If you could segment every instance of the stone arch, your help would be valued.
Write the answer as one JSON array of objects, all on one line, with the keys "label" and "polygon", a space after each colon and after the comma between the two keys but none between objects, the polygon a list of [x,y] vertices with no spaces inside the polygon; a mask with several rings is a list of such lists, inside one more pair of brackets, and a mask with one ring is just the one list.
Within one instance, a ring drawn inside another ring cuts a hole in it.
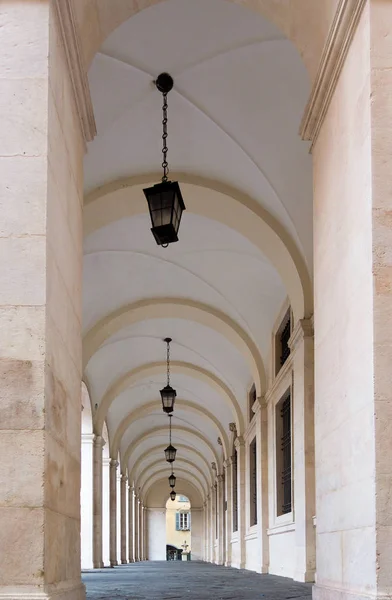
[{"label": "stone arch", "polygon": [[[157,409],[157,402],[154,401],[142,406],[128,414],[119,425],[114,436],[113,445],[113,451],[115,455],[120,446],[121,440],[126,430],[133,421],[144,416]],[[225,458],[227,457],[228,445],[228,441],[226,433],[219,421],[213,414],[199,406],[195,403],[181,399],[176,399],[176,406],[180,405],[180,408],[184,408],[192,412],[206,417],[214,423],[222,440]]]},{"label": "stone arch", "polygon": [[[176,460],[176,472],[182,469],[184,465],[191,467],[196,471],[197,471],[205,485],[204,490],[208,490],[209,484],[208,480],[204,472],[196,465],[189,460],[184,458]],[[148,474],[151,470],[160,465],[161,472],[166,469],[166,465],[162,465],[162,459],[160,459],[155,461],[149,465],[142,471],[138,477],[138,481],[142,489],[144,486],[144,479],[147,478],[148,480]]]},{"label": "stone arch", "polygon": [[[176,443],[176,447],[179,451],[182,449],[194,453],[205,465],[210,476],[211,482],[211,486],[213,482],[212,468],[202,453],[188,445]],[[132,468],[129,472],[129,477],[131,480],[134,479],[134,474],[135,474],[140,463],[151,454],[158,451],[162,451],[162,445],[156,445],[145,452],[136,460]],[[173,468],[175,471],[175,464]]]},{"label": "stone arch", "polygon": [[[127,373],[119,379],[113,385],[105,394],[97,410],[94,421],[94,427],[97,434],[101,432],[103,423],[107,415],[110,406],[117,396],[130,387],[140,379],[159,373],[165,372],[166,368],[166,363],[162,362],[156,362],[138,367]],[[212,373],[201,367],[181,361],[171,361],[171,371],[190,375],[191,377],[195,377],[205,382],[218,391],[229,406],[231,411],[235,416],[239,430],[242,431],[244,426],[244,421],[241,409],[233,393],[225,383]]]},{"label": "stone arch", "polygon": [[[155,476],[145,485],[145,499],[148,506],[160,506],[164,507],[166,503],[168,495],[167,484],[167,479],[159,476]],[[177,493],[185,495],[189,498],[192,507],[202,507],[203,499],[201,492],[190,478],[182,477],[182,481],[179,483],[179,487]],[[151,499],[151,495],[155,492],[154,487],[160,487],[159,484],[164,484],[164,499],[160,505],[159,500],[161,495],[158,491],[158,497],[156,497],[155,502]]]},{"label": "stone arch", "polygon": [[212,329],[224,336],[229,342],[233,344],[247,361],[259,395],[265,391],[266,379],[263,361],[256,345],[248,334],[232,319],[220,310],[200,302],[182,298],[149,298],[122,307],[103,318],[90,329],[83,340],[83,361],[84,367],[107,339],[122,329],[137,322],[157,318],[177,318],[196,322]]},{"label": "stone arch", "polygon": [[[132,441],[126,450],[123,456],[123,465],[127,465],[134,449],[138,446],[137,445],[147,438],[154,434],[163,433],[167,434],[167,426],[157,426],[140,435],[139,437]],[[184,433],[193,435],[197,438],[209,449],[213,456],[216,463],[219,464],[218,456],[213,446],[206,437],[202,435],[202,434],[187,427],[179,426],[176,428],[176,432]]]},{"label": "stone arch", "polygon": [[[183,173],[172,173],[172,177],[185,185],[188,211],[218,221],[241,234],[259,249],[277,270],[286,288],[292,308],[295,321],[310,317],[313,312],[313,298],[311,278],[304,260],[295,243],[282,225],[254,199],[239,190],[218,181]],[[159,173],[151,173],[114,181],[96,189],[85,198],[84,211],[84,231],[85,237],[100,228],[125,217],[146,213],[147,209],[141,188],[159,179]],[[130,197],[135,186],[138,192]],[[204,194],[198,193],[201,187]]]},{"label": "stone arch", "polygon": [[[187,481],[192,481],[197,483],[199,487],[199,493],[202,492],[205,498],[206,496],[206,491],[202,483],[198,477],[194,475],[190,478],[189,473],[186,469],[180,467],[175,470],[183,475]],[[150,475],[140,488],[140,493],[144,498],[146,495],[146,488],[150,484],[154,477],[158,476],[160,480],[162,473],[162,468],[151,473]],[[138,484],[139,486],[139,481]]]},{"label": "stone arch", "polygon": [[[307,69],[311,76],[316,73],[318,63],[330,21],[329,16],[328,2],[314,2],[314,0],[297,0],[297,2],[276,2],[276,0],[228,0],[260,14],[276,26],[292,43],[301,57]],[[104,8],[105,0],[85,0],[81,4],[77,3],[76,9],[80,14],[80,42],[86,65],[89,66],[96,53],[105,40],[116,28],[139,12],[165,0],[144,0],[137,2],[130,0],[116,1],[110,11]]]}]

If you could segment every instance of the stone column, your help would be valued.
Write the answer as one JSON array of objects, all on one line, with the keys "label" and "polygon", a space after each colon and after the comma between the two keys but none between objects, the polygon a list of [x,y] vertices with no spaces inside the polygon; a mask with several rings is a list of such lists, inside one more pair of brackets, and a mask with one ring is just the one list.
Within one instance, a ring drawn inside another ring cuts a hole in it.
[{"label": "stone column", "polygon": [[134,490],[133,486],[129,486],[128,490],[129,494],[128,507],[129,511],[128,516],[128,528],[129,558],[129,562],[131,563],[135,562],[134,543]]},{"label": "stone column", "polygon": [[206,554],[207,543],[207,537],[206,516],[206,501],[204,501],[203,504],[203,544],[202,546],[203,550],[202,554],[203,554],[202,558],[206,563],[206,559],[207,553]]},{"label": "stone column", "polygon": [[315,533],[312,519],[315,515],[315,471],[314,448],[314,356],[313,327],[310,320],[301,320],[296,326],[289,342],[293,359],[293,453],[293,493],[295,517],[295,535],[296,561],[294,577],[296,581],[314,581],[316,564],[315,545]]},{"label": "stone column", "polygon": [[143,505],[141,500],[139,500],[139,534],[138,538],[139,548],[139,555],[140,561],[144,561],[143,550]]},{"label": "stone column", "polygon": [[211,488],[211,529],[212,537],[211,535],[212,545],[212,549],[211,562],[215,564],[217,561],[216,551],[217,531],[216,523],[217,519],[217,505],[216,501],[217,483],[215,482]]},{"label": "stone column", "polygon": [[109,457],[104,457],[102,463],[103,463],[102,470],[102,554],[104,566],[110,566],[110,459]]},{"label": "stone column", "polygon": [[127,512],[126,508],[127,488],[127,484],[128,478],[125,474],[121,474],[121,564],[127,564]]},{"label": "stone column", "polygon": [[111,459],[110,464],[110,566],[113,567],[118,565],[117,556],[117,473],[118,461],[114,459]]},{"label": "stone column", "polygon": [[1,104],[0,117],[1,227],[0,250],[0,358],[1,413],[0,426],[0,554],[1,558],[0,597],[49,599],[84,598],[85,594],[80,578],[80,469],[82,350],[81,323],[83,163],[84,143],[56,11],[53,1],[29,2],[3,0],[0,4],[0,72]]},{"label": "stone column", "polygon": [[103,537],[102,533],[103,521],[102,503],[103,487],[103,449],[105,442],[102,436],[95,436],[94,440],[93,455],[93,564],[94,568],[103,568]]},{"label": "stone column", "polygon": [[225,517],[224,510],[224,486],[225,484],[224,477],[221,473],[217,478],[218,500],[218,505],[217,509],[218,513],[218,554],[217,561],[219,565],[223,565],[225,563],[224,530],[225,525],[224,522]]},{"label": "stone column", "polygon": [[209,494],[206,499],[206,560],[207,562],[211,562],[211,532],[210,528],[211,516],[211,505],[210,494]]},{"label": "stone column", "polygon": [[225,566],[231,566],[231,550],[232,530],[233,526],[232,521],[232,460],[233,459],[229,458],[224,461],[225,476],[226,494],[227,507],[226,505],[226,547]]},{"label": "stone column", "polygon": [[246,531],[245,527],[246,519],[245,521],[246,511],[246,493],[245,484],[246,478],[245,465],[246,461],[245,448],[245,442],[242,436],[238,436],[235,441],[235,446],[237,450],[238,472],[238,532],[240,547],[240,568],[245,568],[246,554],[246,550],[245,535]]},{"label": "stone column", "polygon": [[135,493],[134,504],[135,517],[134,524],[134,542],[135,562],[136,562],[140,561],[139,546],[139,499],[137,495]]},{"label": "stone column", "polygon": [[143,507],[143,527],[144,533],[143,537],[144,543],[144,560],[148,560],[148,541],[147,520],[147,516],[148,512],[146,507]]},{"label": "stone column", "polygon": [[257,466],[256,470],[257,482],[257,525],[259,538],[261,546],[261,573],[268,573],[269,563],[269,540],[268,536],[269,518],[268,501],[269,503],[268,492],[268,419],[267,406],[264,398],[258,398],[253,408],[256,416],[256,426]]},{"label": "stone column", "polygon": [[94,538],[93,527],[94,482],[93,467],[94,441],[95,435],[90,433],[83,433],[81,451],[82,453],[81,468],[81,540],[83,540],[81,557],[81,563],[82,569],[92,569],[94,565],[93,560],[93,542]]}]

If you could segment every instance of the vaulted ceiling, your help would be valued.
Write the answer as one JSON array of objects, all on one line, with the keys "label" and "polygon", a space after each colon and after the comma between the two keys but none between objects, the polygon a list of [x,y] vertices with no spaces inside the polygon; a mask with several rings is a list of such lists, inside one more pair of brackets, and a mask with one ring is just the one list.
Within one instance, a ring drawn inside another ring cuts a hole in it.
[{"label": "vaulted ceiling", "polygon": [[[312,174],[307,145],[298,136],[299,123],[310,91],[305,69],[294,47],[269,23],[260,16],[226,0],[168,0],[144,10],[125,22],[106,40],[90,67],[89,78],[98,132],[97,138],[89,146],[85,162],[85,187],[88,204],[97,196],[96,189],[103,185],[107,214],[116,204],[120,207],[117,218],[104,218],[99,203],[93,227],[86,206],[83,305],[85,373],[98,426],[106,419],[113,453],[120,451],[122,463],[144,486],[156,472],[169,473],[162,451],[167,442],[167,419],[160,407],[159,389],[165,384],[165,337],[172,337],[172,383],[179,397],[173,417],[173,441],[179,448],[176,467],[184,469],[183,476],[205,490],[211,476],[211,461],[220,465],[228,447],[230,421],[242,433],[247,417],[247,393],[254,380],[260,392],[266,384],[273,323],[293,283],[293,275],[285,276],[288,253],[309,274],[312,268]],[[169,95],[169,165],[179,178],[186,206],[180,229],[180,241],[166,249],[157,246],[150,232],[150,222],[142,190],[146,182],[156,183],[161,162],[161,97],[152,82],[162,70],[174,76],[174,89]],[[268,233],[244,206],[251,226],[239,227],[230,190],[236,190],[273,223],[274,234]]]}]

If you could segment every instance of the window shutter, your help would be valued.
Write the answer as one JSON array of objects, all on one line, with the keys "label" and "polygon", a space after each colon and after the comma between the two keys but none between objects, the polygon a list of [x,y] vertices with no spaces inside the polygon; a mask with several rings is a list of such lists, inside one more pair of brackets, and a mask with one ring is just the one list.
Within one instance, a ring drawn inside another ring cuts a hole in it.
[{"label": "window shutter", "polygon": [[176,513],[176,530],[179,531],[180,529],[180,514],[178,513]]},{"label": "window shutter", "polygon": [[191,530],[191,512],[189,512],[188,515],[188,529]]}]

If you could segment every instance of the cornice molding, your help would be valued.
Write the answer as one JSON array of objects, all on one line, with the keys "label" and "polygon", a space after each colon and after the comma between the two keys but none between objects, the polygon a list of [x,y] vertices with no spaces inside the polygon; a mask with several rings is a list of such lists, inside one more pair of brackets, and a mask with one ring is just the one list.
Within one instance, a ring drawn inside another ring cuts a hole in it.
[{"label": "cornice molding", "polygon": [[291,352],[295,352],[295,351],[299,344],[305,338],[313,338],[314,334],[313,317],[309,319],[303,319],[299,320],[288,342]]},{"label": "cornice molding", "polygon": [[54,0],[54,4],[59,22],[61,37],[66,57],[78,115],[83,137],[86,143],[92,141],[97,133],[87,73],[82,56],[80,40],[74,16],[72,5],[72,0]]},{"label": "cornice molding", "polygon": [[324,47],[315,81],[300,127],[300,134],[303,140],[311,141],[311,150],[315,145],[332,98],[363,9],[367,0],[340,0]]}]

